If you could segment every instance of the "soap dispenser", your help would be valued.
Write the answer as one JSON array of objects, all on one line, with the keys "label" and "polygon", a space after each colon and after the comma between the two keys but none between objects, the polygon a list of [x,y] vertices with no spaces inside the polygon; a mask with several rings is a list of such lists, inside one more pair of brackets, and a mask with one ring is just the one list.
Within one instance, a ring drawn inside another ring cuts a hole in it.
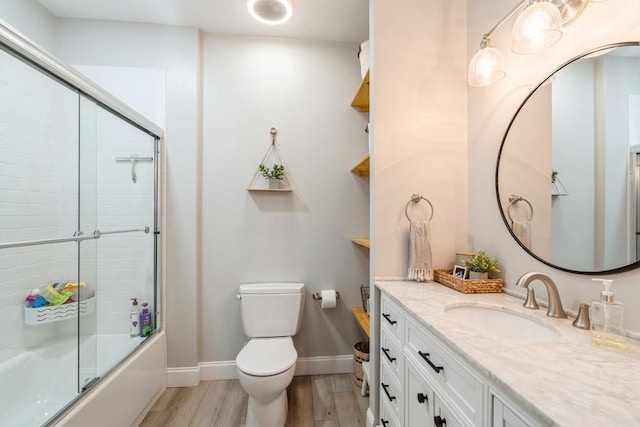
[{"label": "soap dispenser", "polygon": [[148,303],[144,302],[142,305],[143,308],[139,315],[140,331],[140,336],[145,337],[150,336],[152,331],[152,321],[151,314],[148,309]]},{"label": "soap dispenser", "polygon": [[132,304],[130,314],[129,328],[130,336],[134,337],[135,336],[140,336],[139,316],[138,303],[137,298],[131,298]]},{"label": "soap dispenser", "polygon": [[597,279],[595,278],[591,280],[601,282],[604,288],[600,296],[600,301],[593,302],[590,307],[591,339],[594,344],[618,350],[625,350],[625,334],[623,322],[624,316],[624,308],[622,304],[614,301],[614,295],[611,289],[613,284],[613,280],[607,279]]}]

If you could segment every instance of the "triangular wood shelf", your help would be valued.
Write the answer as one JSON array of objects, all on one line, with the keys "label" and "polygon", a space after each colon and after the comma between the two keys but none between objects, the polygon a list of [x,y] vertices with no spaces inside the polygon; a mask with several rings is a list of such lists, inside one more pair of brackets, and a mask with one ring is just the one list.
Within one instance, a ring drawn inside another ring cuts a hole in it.
[{"label": "triangular wood shelf", "polygon": [[[256,168],[256,171],[250,183],[247,188],[250,191],[262,191],[285,192],[289,192],[293,190],[292,180],[289,174],[288,167],[285,165],[283,157],[276,142],[277,128],[271,128],[270,132],[272,136],[272,141],[262,160]],[[263,163],[267,168],[271,169],[275,164],[284,166],[284,175],[282,180],[271,180],[264,177],[258,167]]]},{"label": "triangular wood shelf", "polygon": [[370,173],[370,157],[371,156],[367,155],[357,164],[351,169],[351,172],[361,177],[369,177]]}]

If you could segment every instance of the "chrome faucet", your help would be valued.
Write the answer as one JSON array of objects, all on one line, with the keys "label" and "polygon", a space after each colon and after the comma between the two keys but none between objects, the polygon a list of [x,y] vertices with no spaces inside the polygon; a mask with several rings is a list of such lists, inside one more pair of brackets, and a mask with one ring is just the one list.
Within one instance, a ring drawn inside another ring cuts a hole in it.
[{"label": "chrome faucet", "polygon": [[559,294],[556,286],[552,279],[543,273],[535,272],[529,272],[531,273],[526,273],[519,278],[516,285],[525,288],[529,288],[530,283],[536,280],[540,280],[544,284],[547,291],[548,307],[547,316],[557,318],[567,318],[565,311],[563,309]]}]

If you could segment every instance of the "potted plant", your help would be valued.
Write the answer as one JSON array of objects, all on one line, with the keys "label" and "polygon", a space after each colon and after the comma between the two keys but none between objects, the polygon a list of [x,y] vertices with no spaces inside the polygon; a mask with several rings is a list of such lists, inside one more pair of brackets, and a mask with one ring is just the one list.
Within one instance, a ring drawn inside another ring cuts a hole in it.
[{"label": "potted plant", "polygon": [[280,188],[282,181],[284,177],[284,165],[280,165],[274,163],[271,169],[262,164],[259,165],[259,170],[264,178],[268,180],[270,189]]},{"label": "potted plant", "polygon": [[500,266],[496,259],[484,251],[480,251],[462,262],[469,270],[469,279],[487,279],[489,272],[500,272]]}]

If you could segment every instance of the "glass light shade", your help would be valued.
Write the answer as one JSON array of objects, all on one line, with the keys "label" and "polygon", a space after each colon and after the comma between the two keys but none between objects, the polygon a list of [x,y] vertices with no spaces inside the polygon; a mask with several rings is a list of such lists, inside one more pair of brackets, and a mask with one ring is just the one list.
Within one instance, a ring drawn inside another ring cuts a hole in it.
[{"label": "glass light shade", "polygon": [[269,25],[277,25],[285,23],[291,18],[293,11],[293,7],[292,0],[248,0],[247,3],[248,11],[253,18],[262,23]]},{"label": "glass light shade", "polygon": [[514,25],[512,33],[512,51],[517,54],[530,54],[539,52],[551,46],[560,40],[562,36],[562,19],[561,14],[557,6],[545,0],[541,0],[528,6],[518,17]]},{"label": "glass light shade", "polygon": [[503,65],[503,55],[498,49],[491,47],[484,47],[477,52],[470,61],[468,71],[468,84],[471,86],[488,86],[500,80],[505,77],[505,73]]}]

